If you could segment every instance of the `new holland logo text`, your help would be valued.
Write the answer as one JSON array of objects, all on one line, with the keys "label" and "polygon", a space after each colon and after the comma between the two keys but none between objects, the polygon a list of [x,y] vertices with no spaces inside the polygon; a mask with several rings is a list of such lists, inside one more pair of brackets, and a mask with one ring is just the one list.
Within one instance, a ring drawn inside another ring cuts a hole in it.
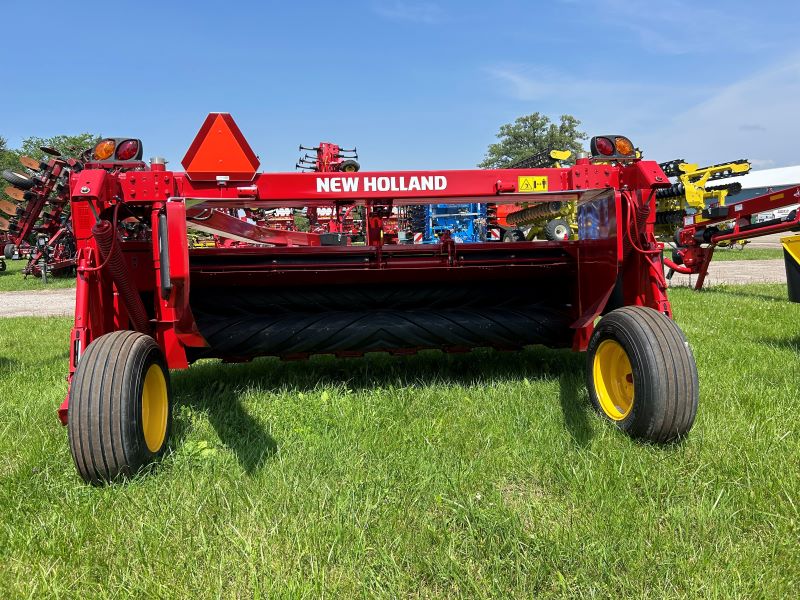
[{"label": "new holland logo text", "polygon": [[340,193],[347,192],[394,192],[417,191],[441,191],[447,189],[447,177],[438,175],[428,176],[383,176],[337,177],[317,178],[316,183],[316,191]]}]

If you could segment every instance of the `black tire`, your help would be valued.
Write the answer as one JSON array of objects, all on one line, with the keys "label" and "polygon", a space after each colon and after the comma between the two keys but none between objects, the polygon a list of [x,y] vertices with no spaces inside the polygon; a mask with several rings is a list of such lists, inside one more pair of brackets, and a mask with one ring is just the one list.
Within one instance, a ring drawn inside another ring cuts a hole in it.
[{"label": "black tire", "polygon": [[32,178],[22,173],[10,170],[3,170],[2,175],[3,178],[12,185],[22,190],[29,190],[34,186],[34,182]]},{"label": "black tire", "polygon": [[506,230],[503,235],[503,242],[518,242],[525,241],[525,237],[524,233],[520,230]]},{"label": "black tire", "polygon": [[[132,331],[117,331],[102,336],[91,342],[78,362],[69,393],[68,434],[71,451],[77,470],[85,482],[96,485],[131,476],[161,456],[166,449],[171,427],[171,397],[168,371],[160,349],[151,337]],[[144,430],[152,426],[148,435]],[[159,373],[164,377],[159,381]]]},{"label": "black tire", "polygon": [[342,161],[339,166],[339,171],[344,172],[358,172],[360,169],[360,164],[355,160],[351,159],[347,159]]},{"label": "black tire", "polygon": [[3,256],[7,259],[12,259],[15,253],[16,248],[14,243],[8,242],[4,247]]},{"label": "black tire", "polygon": [[2,272],[6,271],[6,264],[4,259],[2,258],[0,258],[0,272]]},{"label": "black tire", "polygon": [[571,239],[572,235],[572,232],[568,222],[563,219],[553,219],[546,224],[543,231],[545,238],[550,241],[562,241]]},{"label": "black tire", "polygon": [[[694,423],[698,405],[698,377],[693,354],[681,330],[673,320],[651,308],[628,306],[613,311],[601,319],[590,340],[587,355],[587,379],[590,398],[595,409],[632,437],[660,443],[670,442],[686,435]],[[613,360],[620,352],[624,352],[624,359]]]}]

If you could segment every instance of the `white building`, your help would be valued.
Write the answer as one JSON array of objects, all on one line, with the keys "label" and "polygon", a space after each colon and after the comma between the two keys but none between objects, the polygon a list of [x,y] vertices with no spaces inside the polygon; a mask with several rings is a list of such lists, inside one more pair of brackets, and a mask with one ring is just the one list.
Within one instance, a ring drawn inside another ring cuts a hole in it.
[{"label": "white building", "polygon": [[[726,204],[737,203],[765,194],[779,191],[788,187],[800,184],[800,165],[770,169],[754,170],[741,176],[726,178],[720,182],[725,184],[739,182],[742,186],[742,191],[727,198]],[[798,209],[798,203],[766,213],[760,213],[756,218],[756,222],[778,218],[784,218],[793,210]]]}]

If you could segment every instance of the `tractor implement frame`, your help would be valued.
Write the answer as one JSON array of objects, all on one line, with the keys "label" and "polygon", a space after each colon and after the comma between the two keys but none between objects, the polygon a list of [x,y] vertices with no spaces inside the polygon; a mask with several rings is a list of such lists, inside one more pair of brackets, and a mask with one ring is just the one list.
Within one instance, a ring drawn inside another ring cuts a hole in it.
[{"label": "tractor implement frame", "polygon": [[715,249],[721,242],[733,242],[752,239],[772,234],[796,231],[800,230],[800,211],[795,210],[784,218],[754,223],[754,218],[757,214],[800,203],[800,185],[787,188],[778,192],[772,192],[738,203],[706,209],[701,213],[684,217],[684,227],[679,229],[675,235],[677,246],[672,259],[664,258],[664,264],[670,270],[667,275],[668,280],[674,272],[697,276],[694,289],[700,291],[703,287]]},{"label": "tractor implement frame", "polygon": [[[132,170],[90,164],[69,178],[74,234],[78,244],[76,309],[70,348],[70,390],[58,413],[70,430],[71,449],[79,471],[87,482],[99,483],[130,474],[165,450],[169,429],[169,369],[183,369],[202,357],[237,362],[267,355],[292,360],[322,353],[353,357],[377,350],[403,355],[426,349],[460,352],[481,346],[513,351],[533,343],[588,352],[589,395],[598,411],[633,436],[663,442],[685,435],[693,423],[697,402],[697,376],[690,348],[672,319],[661,257],[663,247],[654,236],[657,190],[670,184],[659,165],[630,155],[596,164],[584,157],[568,168],[359,172],[257,173],[259,162],[229,114],[211,113],[183,161],[185,172],[167,171],[163,159]],[[412,245],[390,243],[383,229],[395,206],[474,203],[533,205],[544,202],[572,202],[577,205],[578,239],[569,241],[456,243],[446,230],[436,244]],[[331,207],[364,207],[366,244],[324,245],[318,236],[257,226],[234,216],[239,210]],[[97,361],[125,362],[119,370],[145,369],[123,395],[106,395],[104,383],[91,384]],[[137,445],[121,463],[117,452],[101,459],[84,445],[87,426],[101,445],[108,427],[125,429]],[[242,243],[223,247],[190,247],[188,229],[199,224]],[[133,415],[121,423],[95,422],[97,415]]]}]

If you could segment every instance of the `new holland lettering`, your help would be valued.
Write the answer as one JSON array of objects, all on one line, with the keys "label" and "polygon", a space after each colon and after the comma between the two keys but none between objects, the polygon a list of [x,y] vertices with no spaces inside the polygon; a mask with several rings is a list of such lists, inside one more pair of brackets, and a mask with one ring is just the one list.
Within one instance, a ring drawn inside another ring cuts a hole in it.
[{"label": "new holland lettering", "polygon": [[426,175],[424,176],[361,176],[339,177],[319,177],[316,181],[316,191],[330,193],[373,192],[439,191],[445,190],[447,186],[447,177],[439,175]]},{"label": "new holland lettering", "polygon": [[359,179],[352,177],[332,177],[328,178],[317,178],[317,192],[333,192],[337,193],[346,192],[355,192],[359,191]]}]

